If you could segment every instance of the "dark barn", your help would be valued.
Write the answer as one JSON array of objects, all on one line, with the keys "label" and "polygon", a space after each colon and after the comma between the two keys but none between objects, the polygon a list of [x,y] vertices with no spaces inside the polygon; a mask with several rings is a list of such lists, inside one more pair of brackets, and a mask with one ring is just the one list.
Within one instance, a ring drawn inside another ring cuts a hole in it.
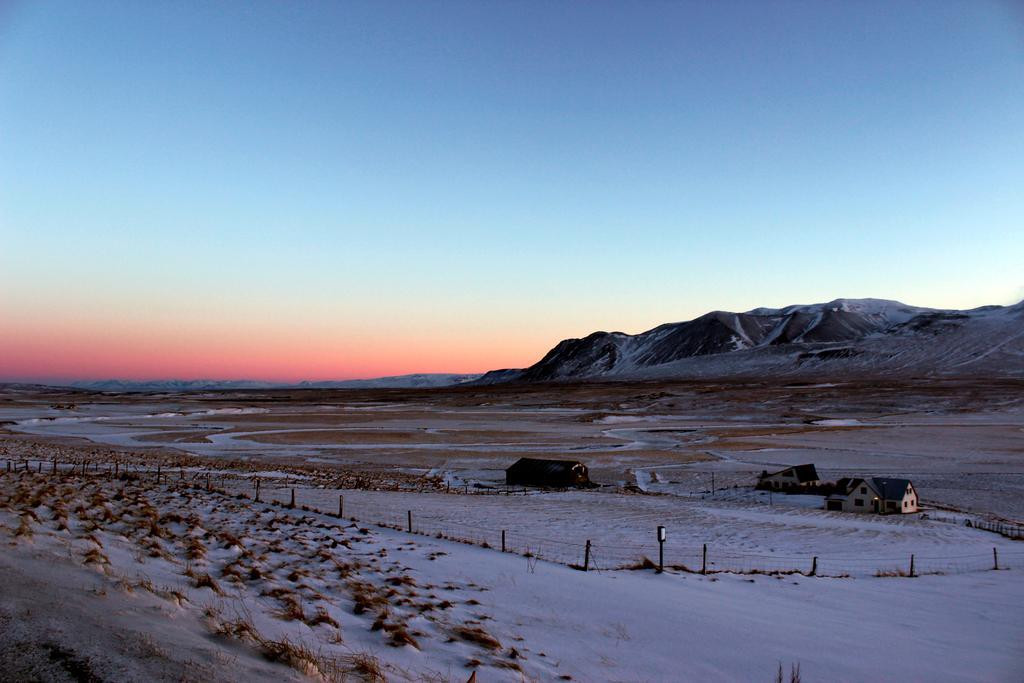
[{"label": "dark barn", "polygon": [[506,469],[506,485],[559,487],[590,486],[587,467],[579,461],[522,458]]}]

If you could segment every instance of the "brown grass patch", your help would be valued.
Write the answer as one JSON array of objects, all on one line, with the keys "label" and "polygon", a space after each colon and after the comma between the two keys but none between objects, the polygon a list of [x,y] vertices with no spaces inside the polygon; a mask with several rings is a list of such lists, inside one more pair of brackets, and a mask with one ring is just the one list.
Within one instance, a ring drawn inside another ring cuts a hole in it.
[{"label": "brown grass patch", "polygon": [[452,628],[452,632],[458,639],[478,645],[486,649],[493,650],[500,650],[502,647],[500,642],[494,637],[480,627],[467,625],[463,625]]},{"label": "brown grass patch", "polygon": [[340,624],[323,608],[319,608],[314,616],[306,620],[306,624],[311,627],[312,627],[322,624],[326,624],[338,629],[340,628]]},{"label": "brown grass patch", "polygon": [[224,595],[224,593],[217,581],[207,573],[196,573],[193,578],[193,587],[198,588],[208,588],[218,595]]},{"label": "brown grass patch", "polygon": [[274,616],[285,621],[306,621],[306,617],[299,599],[293,595],[279,597],[279,601],[281,608],[274,612]]}]

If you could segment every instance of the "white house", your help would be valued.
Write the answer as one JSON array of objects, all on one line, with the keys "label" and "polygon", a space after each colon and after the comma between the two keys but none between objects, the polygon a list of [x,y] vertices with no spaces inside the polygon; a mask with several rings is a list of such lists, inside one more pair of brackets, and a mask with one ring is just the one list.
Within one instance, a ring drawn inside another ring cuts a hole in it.
[{"label": "white house", "polygon": [[867,478],[840,479],[837,483],[839,493],[831,494],[826,500],[826,509],[836,511],[893,514],[911,513],[919,511],[919,497],[911,481],[906,479],[877,477]]},{"label": "white house", "polygon": [[814,464],[802,464],[804,465],[793,466],[770,474],[765,471],[760,475],[757,488],[762,489],[785,490],[796,490],[805,486],[811,486],[819,484],[819,477]]}]

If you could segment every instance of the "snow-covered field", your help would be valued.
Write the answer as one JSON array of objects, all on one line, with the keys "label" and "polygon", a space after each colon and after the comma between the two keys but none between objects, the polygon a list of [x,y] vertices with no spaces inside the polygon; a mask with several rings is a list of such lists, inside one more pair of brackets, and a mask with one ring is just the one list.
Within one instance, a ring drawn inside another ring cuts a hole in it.
[{"label": "snow-covered field", "polygon": [[[800,663],[803,681],[1015,681],[1024,679],[1024,543],[964,524],[970,519],[1024,519],[1024,397],[1018,385],[858,387],[821,383],[798,386],[614,386],[404,393],[219,394],[127,397],[0,390],[0,562],[7,580],[0,592],[0,630],[15,636],[0,647],[0,667],[15,679],[67,680],[86,672],[100,680],[279,680],[312,678],[464,681],[475,670],[479,680],[584,680],[588,681],[773,680],[778,664]],[[924,514],[886,517],[825,512],[817,496],[773,496],[751,489],[758,471],[813,461],[827,479],[857,474],[910,476],[927,504]],[[602,487],[592,490],[503,492],[503,468],[522,455],[581,458]],[[645,561],[658,561],[657,526],[666,526],[665,574],[656,574]],[[298,508],[284,509],[294,489]],[[345,519],[334,516],[341,495]]]},{"label": "snow-covered field", "polygon": [[7,634],[0,659],[15,678],[49,672],[55,681],[76,671],[103,680],[288,680],[302,677],[373,678],[376,672],[390,680],[465,680],[474,669],[482,680],[664,681],[669,680],[773,680],[777,664],[799,663],[804,681],[1016,681],[1024,672],[1024,576],[1020,568],[914,578],[830,578],[637,571],[583,572],[518,555],[353,523],[320,514],[288,510],[197,488],[89,475],[19,473],[0,476],[0,529],[5,590],[0,595],[0,622]]},{"label": "snow-covered field", "polygon": [[[966,517],[943,511],[904,516],[860,515],[822,511],[819,496],[776,496],[770,506],[767,493],[731,490],[703,497],[645,496],[588,491],[551,492],[522,495],[467,495],[306,488],[302,482],[280,482],[277,488],[264,488],[263,498],[287,503],[294,488],[297,504],[329,511],[336,510],[338,495],[344,495],[345,514],[367,522],[406,528],[411,511],[414,531],[468,539],[499,547],[504,530],[506,548],[569,564],[582,564],[588,539],[593,565],[605,568],[624,567],[658,555],[657,526],[666,526],[665,563],[695,569],[702,566],[704,545],[708,548],[707,567],[716,571],[809,571],[816,556],[819,575],[873,577],[876,573],[907,571],[913,553],[917,572],[955,573],[991,568],[994,548],[1006,557],[1024,557],[1024,543],[964,525]],[[251,492],[251,484],[240,483],[229,490]]]}]

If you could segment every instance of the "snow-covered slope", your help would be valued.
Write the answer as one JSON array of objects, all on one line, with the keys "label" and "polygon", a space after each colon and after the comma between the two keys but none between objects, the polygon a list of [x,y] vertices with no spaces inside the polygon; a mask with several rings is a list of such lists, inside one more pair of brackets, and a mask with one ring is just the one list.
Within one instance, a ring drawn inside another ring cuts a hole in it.
[{"label": "snow-covered slope", "polygon": [[1024,376],[1024,302],[1011,307],[989,306],[967,311],[927,309],[879,299],[839,299],[827,303],[789,306],[781,309],[758,308],[744,313],[715,311],[688,322],[666,324],[636,335],[596,332],[584,338],[563,340],[534,365],[518,372],[505,370],[486,374],[482,381],[545,381],[574,379],[684,377],[801,373],[910,374],[991,374],[999,376]]}]

